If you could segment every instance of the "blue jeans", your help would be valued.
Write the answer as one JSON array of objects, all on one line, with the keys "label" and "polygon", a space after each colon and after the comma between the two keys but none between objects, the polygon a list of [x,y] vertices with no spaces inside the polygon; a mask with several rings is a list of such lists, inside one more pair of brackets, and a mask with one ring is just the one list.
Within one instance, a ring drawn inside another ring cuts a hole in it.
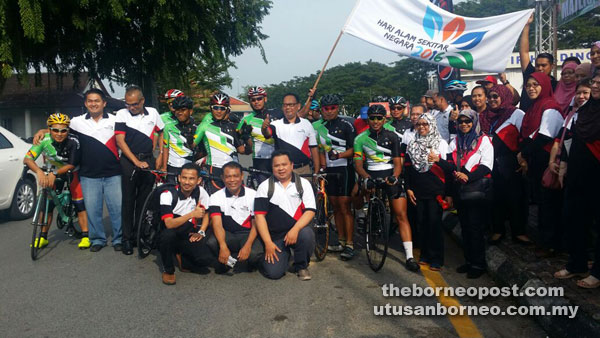
[{"label": "blue jeans", "polygon": [[85,206],[87,211],[89,228],[89,237],[92,245],[106,245],[107,241],[103,223],[103,201],[105,201],[108,209],[113,233],[112,240],[113,245],[120,244],[122,236],[121,221],[121,207],[122,203],[121,180],[121,175],[111,177],[97,178],[80,177]]}]

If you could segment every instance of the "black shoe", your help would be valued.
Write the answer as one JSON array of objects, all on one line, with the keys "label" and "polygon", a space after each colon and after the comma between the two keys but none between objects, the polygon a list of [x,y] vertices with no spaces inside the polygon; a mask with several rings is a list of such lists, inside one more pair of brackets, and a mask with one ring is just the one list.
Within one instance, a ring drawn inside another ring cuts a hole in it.
[{"label": "black shoe", "polygon": [[458,273],[468,273],[471,268],[469,264],[464,264],[460,266],[456,269],[457,274]]},{"label": "black shoe", "polygon": [[488,239],[488,244],[491,245],[496,245],[500,243],[504,238],[504,235],[501,235],[501,236],[494,240],[490,237],[489,241]]},{"label": "black shoe", "polygon": [[133,248],[131,243],[127,241],[123,243],[122,248],[122,253],[126,255],[132,255],[133,253]]},{"label": "black shoe", "polygon": [[406,261],[406,269],[413,272],[417,272],[420,271],[420,267],[419,265],[414,258],[411,258]]},{"label": "black shoe", "polygon": [[92,252],[96,252],[100,251],[103,247],[102,245],[95,244],[90,247],[90,251]]},{"label": "black shoe", "polygon": [[483,269],[475,268],[471,268],[467,273],[467,278],[470,279],[476,279],[482,276],[485,272],[485,270]]},{"label": "black shoe", "polygon": [[120,243],[113,245],[114,252],[115,251],[122,251],[123,245]]}]

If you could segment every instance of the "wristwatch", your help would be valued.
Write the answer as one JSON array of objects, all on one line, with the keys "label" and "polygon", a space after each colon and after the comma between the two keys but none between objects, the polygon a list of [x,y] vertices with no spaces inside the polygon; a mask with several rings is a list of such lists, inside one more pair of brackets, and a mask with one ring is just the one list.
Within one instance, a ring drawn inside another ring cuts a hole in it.
[{"label": "wristwatch", "polygon": [[197,233],[205,237],[206,237],[206,235],[205,231],[200,229]]}]

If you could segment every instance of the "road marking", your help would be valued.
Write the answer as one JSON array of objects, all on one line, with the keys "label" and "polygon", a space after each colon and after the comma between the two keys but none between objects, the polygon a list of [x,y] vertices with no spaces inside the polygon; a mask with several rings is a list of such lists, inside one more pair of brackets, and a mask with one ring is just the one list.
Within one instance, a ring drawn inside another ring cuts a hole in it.
[{"label": "road marking", "polygon": [[[480,337],[484,337],[469,316],[465,315],[452,316],[448,315],[449,320],[455,329],[459,337],[467,337],[471,338]],[[447,287],[449,286],[439,272],[429,270],[429,266],[421,266],[421,271],[424,277],[429,286],[435,289],[437,287]],[[437,297],[440,304],[446,307],[453,306],[461,306],[460,302],[455,297],[447,297],[441,294]],[[418,253],[415,249],[416,259],[418,260]]]}]

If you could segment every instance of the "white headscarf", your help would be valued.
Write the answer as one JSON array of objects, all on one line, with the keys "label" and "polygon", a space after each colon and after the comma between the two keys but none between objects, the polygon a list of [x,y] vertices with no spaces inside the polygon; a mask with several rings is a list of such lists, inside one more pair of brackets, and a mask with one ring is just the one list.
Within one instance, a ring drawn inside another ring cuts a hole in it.
[{"label": "white headscarf", "polygon": [[409,145],[407,151],[408,155],[409,155],[413,165],[417,171],[423,173],[428,171],[432,167],[433,163],[428,161],[428,155],[432,150],[436,152],[439,147],[441,137],[437,127],[435,118],[430,113],[425,113],[419,117],[418,121],[425,120],[429,123],[429,133],[424,136],[420,135],[418,131],[416,132],[414,140]]}]

